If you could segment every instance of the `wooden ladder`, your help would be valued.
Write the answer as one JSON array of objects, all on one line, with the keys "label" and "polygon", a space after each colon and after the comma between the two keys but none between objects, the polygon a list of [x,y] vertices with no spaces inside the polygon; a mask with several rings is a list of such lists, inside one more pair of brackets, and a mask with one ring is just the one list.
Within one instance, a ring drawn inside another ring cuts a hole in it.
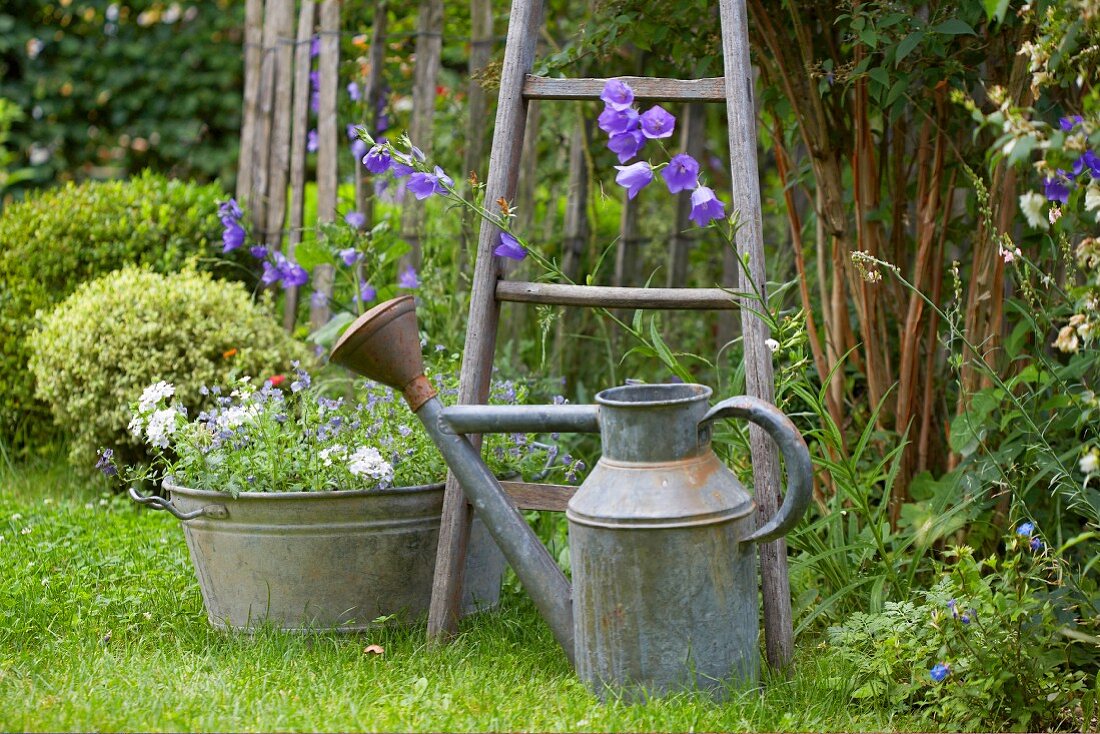
[{"label": "wooden ladder", "polygon": [[[460,404],[486,403],[496,344],[501,301],[570,306],[647,309],[741,309],[747,393],[770,402],[774,396],[772,356],[765,343],[769,329],[744,295],[740,305],[723,289],[610,287],[501,281],[501,259],[493,255],[499,230],[488,223],[481,224],[460,382]],[[692,80],[620,77],[631,86],[637,99],[683,102],[727,102],[733,207],[740,211],[741,224],[735,236],[738,254],[747,267],[741,269],[740,293],[753,293],[748,277],[762,293],[766,281],[756,147],[755,119],[745,0],[719,0],[725,77]],[[543,0],[513,0],[505,47],[496,118],[484,201],[514,200],[529,100],[598,100],[607,80],[542,78],[530,75],[543,11]],[[447,480],[428,628],[429,638],[438,640],[452,634],[457,627],[471,515],[460,485],[450,474]],[[759,545],[763,584],[767,661],[774,667],[785,667],[792,655],[791,616],[785,540]],[[760,428],[750,426],[755,495],[760,518],[773,516],[779,504],[779,469],[776,449]],[[563,509],[572,488],[505,482],[506,490],[520,509]]]}]

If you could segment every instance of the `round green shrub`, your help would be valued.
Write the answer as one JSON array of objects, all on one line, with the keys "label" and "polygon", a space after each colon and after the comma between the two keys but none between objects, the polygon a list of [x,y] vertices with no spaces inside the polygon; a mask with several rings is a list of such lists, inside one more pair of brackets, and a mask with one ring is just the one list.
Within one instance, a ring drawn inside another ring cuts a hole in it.
[{"label": "round green shrub", "polygon": [[109,446],[126,461],[139,461],[145,456],[143,447],[128,431],[130,408],[148,385],[162,380],[175,384],[177,397],[184,406],[198,406],[201,386],[223,384],[234,375],[269,376],[285,372],[295,359],[309,359],[307,347],[291,338],[262,307],[255,304],[243,285],[214,280],[209,274],[190,271],[166,275],[131,266],[79,287],[68,299],[61,303],[30,338],[31,366],[37,385],[37,395],[48,403],[56,421],[71,433],[70,458],[74,466],[89,468],[95,464],[97,448]]},{"label": "round green shrub", "polygon": [[215,257],[221,250],[221,226],[217,216],[217,201],[226,196],[217,185],[200,186],[147,172],[128,181],[90,182],[44,191],[27,200],[6,207],[0,217],[0,369],[0,439],[19,450],[49,436],[49,412],[34,396],[33,380],[26,364],[30,355],[25,339],[37,325],[37,312],[45,314],[83,282],[130,264],[143,264],[159,272],[175,272],[192,260],[201,268],[223,267],[230,276],[248,273]]}]

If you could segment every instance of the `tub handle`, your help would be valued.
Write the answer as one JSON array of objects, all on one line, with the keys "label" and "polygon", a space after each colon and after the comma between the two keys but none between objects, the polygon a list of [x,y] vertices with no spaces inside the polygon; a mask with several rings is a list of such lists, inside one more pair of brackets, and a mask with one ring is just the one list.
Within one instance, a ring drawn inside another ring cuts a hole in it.
[{"label": "tub handle", "polygon": [[228,511],[225,506],[216,504],[204,506],[189,512],[181,512],[167,499],[153,495],[148,496],[140,494],[134,486],[129,486],[128,493],[131,499],[135,502],[149,507],[154,510],[162,510],[168,512],[181,521],[187,521],[204,516],[216,518],[228,518]]},{"label": "tub handle", "polygon": [[744,418],[762,427],[778,445],[784,457],[787,475],[787,487],[782,503],[775,516],[742,542],[760,542],[774,540],[784,535],[796,525],[809,505],[812,497],[813,473],[808,449],[803,438],[791,420],[771,403],[749,396],[737,396],[720,402],[711,408],[703,419],[703,425],[717,418]]}]

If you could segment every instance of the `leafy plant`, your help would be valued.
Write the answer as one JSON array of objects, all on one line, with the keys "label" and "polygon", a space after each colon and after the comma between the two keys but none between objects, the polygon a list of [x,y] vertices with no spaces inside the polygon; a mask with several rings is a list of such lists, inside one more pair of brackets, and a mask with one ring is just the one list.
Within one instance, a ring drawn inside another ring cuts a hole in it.
[{"label": "leafy plant", "polygon": [[241,285],[213,280],[209,275],[189,271],[165,276],[131,266],[83,285],[55,309],[27,342],[39,397],[49,405],[55,420],[72,434],[69,457],[75,467],[91,468],[97,447],[114,446],[122,459],[133,460],[145,454],[143,445],[126,429],[131,419],[126,406],[148,385],[159,380],[171,381],[184,404],[197,405],[201,387],[225,380],[230,374],[276,374],[288,369],[291,360],[308,358],[304,346],[289,337]]},{"label": "leafy plant", "polygon": [[[232,493],[365,489],[423,485],[443,481],[447,468],[433,443],[393,389],[363,379],[317,380],[295,363],[293,375],[275,375],[258,386],[248,377],[239,378],[224,389],[200,387],[204,409],[196,413],[175,399],[175,386],[165,382],[152,383],[131,407],[130,431],[145,440],[154,458],[150,465],[124,468],[121,475],[127,483],[154,481],[170,476],[179,486]],[[486,459],[497,475],[561,472],[557,447],[534,441],[523,435],[490,434],[486,439]],[[529,394],[526,383],[496,380],[491,388],[494,402],[513,405],[525,402]],[[434,360],[443,370],[427,368],[444,396],[456,396],[458,377],[447,360]],[[120,473],[111,448],[100,451],[99,468],[110,477]]]},{"label": "leafy plant", "polygon": [[48,406],[34,398],[34,380],[27,365],[31,354],[27,338],[38,324],[38,311],[44,314],[84,282],[129,264],[143,264],[161,273],[179,270],[187,262],[234,277],[253,278],[251,271],[233,263],[210,257],[221,248],[219,223],[216,214],[220,188],[172,180],[148,171],[128,181],[76,183],[39,193],[6,208],[0,218],[0,340],[5,344],[0,359],[0,440],[14,444],[20,453],[47,442],[50,435]]},{"label": "leafy plant", "polygon": [[879,613],[856,613],[828,631],[831,647],[857,669],[855,698],[892,705],[898,712],[919,709],[943,724],[967,729],[1012,726],[1031,730],[1089,725],[1082,712],[1095,710],[1097,693],[1086,670],[1071,654],[1080,643],[1062,633],[1096,612],[1095,607],[1070,595],[1062,585],[1063,563],[1035,534],[1032,523],[1023,523],[1006,540],[1003,555],[977,560],[969,547],[953,548],[944,555],[948,563],[937,563],[938,580],[930,589],[905,601],[887,602]]},{"label": "leafy plant", "polygon": [[151,0],[123,3],[94,2],[75,4],[33,0],[10,0],[0,10],[0,93],[27,113],[27,118],[14,126],[12,140],[22,159],[35,164],[47,180],[126,175],[150,168],[179,175],[230,181],[234,175],[240,111],[242,3],[221,0],[201,0],[184,4]]}]

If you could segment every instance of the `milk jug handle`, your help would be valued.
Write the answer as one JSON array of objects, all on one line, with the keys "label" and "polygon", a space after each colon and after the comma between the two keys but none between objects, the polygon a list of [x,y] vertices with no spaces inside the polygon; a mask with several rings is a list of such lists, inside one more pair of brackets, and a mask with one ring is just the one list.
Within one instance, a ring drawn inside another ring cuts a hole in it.
[{"label": "milk jug handle", "polygon": [[777,514],[753,533],[743,542],[761,542],[774,540],[784,535],[798,523],[811,501],[813,481],[812,467],[807,447],[801,435],[791,420],[776,407],[760,399],[748,396],[738,396],[721,401],[712,407],[703,419],[703,424],[719,418],[744,418],[763,428],[779,447],[784,457],[787,475],[787,488]]}]

